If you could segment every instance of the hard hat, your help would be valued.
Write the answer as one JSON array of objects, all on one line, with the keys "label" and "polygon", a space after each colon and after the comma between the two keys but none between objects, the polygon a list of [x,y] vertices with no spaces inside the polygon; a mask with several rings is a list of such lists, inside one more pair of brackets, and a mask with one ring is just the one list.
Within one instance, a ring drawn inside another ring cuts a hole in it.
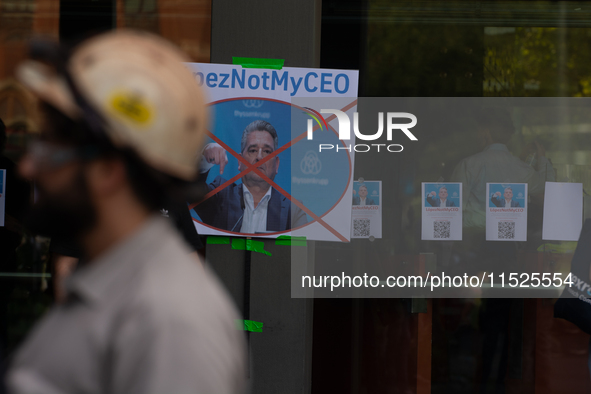
[{"label": "hard hat", "polygon": [[207,116],[204,95],[191,72],[183,63],[189,61],[182,52],[163,39],[148,33],[129,30],[117,30],[89,39],[81,44],[68,59],[63,73],[38,61],[28,60],[17,69],[17,77],[42,99],[73,119],[87,119],[96,116],[102,118],[102,131],[115,146],[131,148],[149,165],[162,172],[186,180],[192,180],[197,172],[197,158],[205,135]]}]

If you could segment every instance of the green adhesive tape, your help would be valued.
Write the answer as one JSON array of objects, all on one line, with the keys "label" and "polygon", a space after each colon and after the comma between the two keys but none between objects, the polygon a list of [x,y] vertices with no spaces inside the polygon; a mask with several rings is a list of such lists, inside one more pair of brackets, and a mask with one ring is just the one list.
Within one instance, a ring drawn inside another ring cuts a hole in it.
[{"label": "green adhesive tape", "polygon": [[230,238],[228,237],[212,236],[208,236],[207,239],[206,243],[209,244],[230,244]]},{"label": "green adhesive tape", "polygon": [[232,249],[239,250],[247,250],[246,247],[246,239],[244,238],[233,238],[232,241]]},{"label": "green adhesive tape", "polygon": [[233,65],[240,65],[244,68],[274,69],[278,70],[282,69],[284,63],[284,59],[267,59],[255,58],[237,57],[233,57]]},{"label": "green adhesive tape", "polygon": [[243,330],[253,332],[262,332],[263,327],[263,323],[249,320],[236,320],[236,328],[239,330]]},{"label": "green adhesive tape", "polygon": [[299,237],[293,236],[295,237],[289,236],[280,236],[276,238],[276,245],[298,246],[306,246],[306,237],[301,236]]},{"label": "green adhesive tape", "polygon": [[271,256],[272,254],[264,249],[264,242],[250,239],[240,238],[232,238],[232,249],[239,250],[247,250],[255,252],[262,253],[266,255]]}]

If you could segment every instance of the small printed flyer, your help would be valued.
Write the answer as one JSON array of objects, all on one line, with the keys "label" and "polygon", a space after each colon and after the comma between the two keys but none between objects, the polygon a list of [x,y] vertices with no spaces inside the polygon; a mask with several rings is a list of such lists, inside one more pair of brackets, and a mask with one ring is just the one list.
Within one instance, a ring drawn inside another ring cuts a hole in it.
[{"label": "small printed flyer", "polygon": [[361,182],[355,181],[353,185],[352,212],[352,219],[351,238],[368,238],[372,236],[375,238],[382,238],[382,181],[367,181]]},{"label": "small printed flyer", "polygon": [[453,240],[462,240],[462,190],[461,183],[422,183],[422,240],[438,240],[442,241]]},{"label": "small printed flyer", "polygon": [[527,183],[487,183],[486,191],[488,203],[486,210],[486,240],[491,241],[527,241]]},{"label": "small printed flyer", "polygon": [[4,169],[0,169],[0,227],[3,227],[5,224],[5,199],[6,189],[5,191],[6,185],[6,170]]}]

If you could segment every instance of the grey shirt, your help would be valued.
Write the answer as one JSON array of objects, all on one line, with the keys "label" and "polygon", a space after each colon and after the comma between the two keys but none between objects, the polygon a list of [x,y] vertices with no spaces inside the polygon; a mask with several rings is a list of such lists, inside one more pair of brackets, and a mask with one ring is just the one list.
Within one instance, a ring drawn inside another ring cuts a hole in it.
[{"label": "grey shirt", "polygon": [[37,326],[15,357],[7,376],[9,391],[15,394],[93,393],[126,394],[140,393],[167,394],[202,393],[207,394],[231,394],[244,392],[246,376],[244,332],[238,331],[235,322],[238,317],[228,297],[216,280],[189,255],[191,251],[166,219],[154,216],[141,230],[94,261],[75,272],[67,283],[68,301],[55,307]]},{"label": "grey shirt", "polygon": [[529,195],[539,194],[544,191],[546,181],[555,182],[555,171],[546,157],[540,157],[539,170],[537,171],[532,167],[512,155],[504,144],[494,143],[485,148],[484,151],[462,160],[455,168],[451,178],[452,182],[461,182],[463,190],[463,222],[465,227],[484,229],[486,225],[485,206],[490,197],[486,195],[486,183],[527,183]]}]

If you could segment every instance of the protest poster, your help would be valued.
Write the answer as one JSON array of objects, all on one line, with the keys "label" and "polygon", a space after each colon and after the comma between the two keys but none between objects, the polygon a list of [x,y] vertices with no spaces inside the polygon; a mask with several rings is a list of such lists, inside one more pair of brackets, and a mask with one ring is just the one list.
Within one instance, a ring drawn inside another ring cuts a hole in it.
[{"label": "protest poster", "polygon": [[487,195],[486,214],[486,240],[491,241],[527,241],[527,183],[487,183],[486,191]]},{"label": "protest poster", "polygon": [[462,190],[461,183],[422,183],[422,231],[421,240],[428,240],[447,241],[458,240],[462,240]]},{"label": "protest poster", "polygon": [[[207,186],[207,192],[201,201],[188,201],[192,216],[199,234],[268,237],[287,235],[305,236],[307,239],[348,242],[350,237],[354,152],[348,152],[335,160],[327,160],[318,155],[318,142],[305,139],[309,119],[317,119],[315,114],[322,109],[293,104],[295,98],[309,97],[321,100],[323,108],[338,108],[350,113],[355,112],[358,84],[358,71],[298,68],[285,67],[280,70],[243,68],[239,65],[197,64],[189,63],[189,67],[200,85],[206,90],[212,118],[204,151],[195,153],[202,158],[201,173],[198,183]],[[343,144],[330,122],[334,120],[327,116],[322,138]],[[221,150],[225,151],[225,158],[219,159]]]},{"label": "protest poster", "polygon": [[362,181],[364,182],[355,181],[353,187],[352,210],[351,238],[382,238],[382,181]]}]

